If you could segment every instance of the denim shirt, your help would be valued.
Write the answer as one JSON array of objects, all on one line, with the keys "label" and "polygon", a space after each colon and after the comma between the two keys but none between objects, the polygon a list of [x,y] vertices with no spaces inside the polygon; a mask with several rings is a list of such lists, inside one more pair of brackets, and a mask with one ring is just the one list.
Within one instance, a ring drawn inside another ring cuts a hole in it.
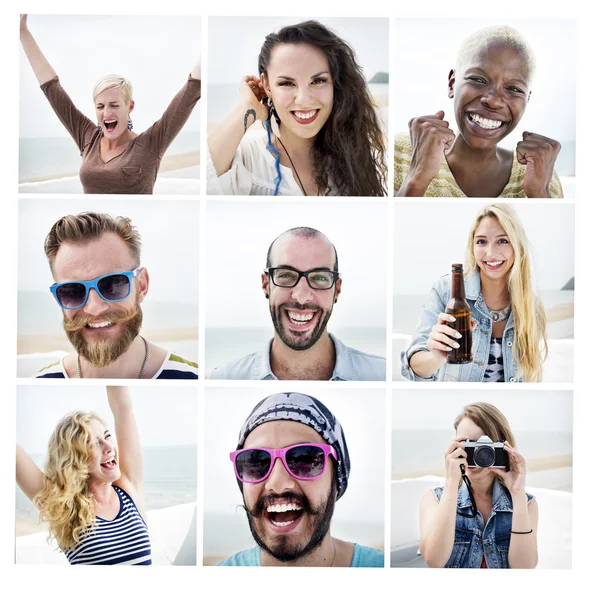
[{"label": "denim shirt", "polygon": [[[386,373],[386,362],[385,358],[359,351],[345,345],[332,334],[328,335],[335,345],[336,363],[330,381],[385,381]],[[271,339],[262,350],[245,356],[213,370],[210,376],[211,379],[244,380],[278,380],[271,369],[270,358]]]},{"label": "denim shirt", "polygon": [[[405,378],[416,381],[482,382],[488,364],[492,334],[492,320],[481,291],[479,272],[472,272],[465,280],[465,295],[472,312],[472,319],[477,320],[477,327],[472,332],[472,345],[473,361],[467,364],[457,365],[446,363],[430,377],[422,378],[411,370],[409,362],[412,355],[419,351],[428,351],[427,341],[432,328],[438,321],[438,314],[445,312],[445,308],[450,299],[451,289],[451,277],[447,274],[435,283],[424,306],[420,321],[407,350],[401,353],[402,374]],[[511,311],[503,333],[502,342],[502,352],[505,382],[521,382],[522,378],[517,375],[517,364],[513,353],[514,330],[514,317]]]},{"label": "denim shirt", "polygon": [[[470,518],[457,513],[455,528],[455,538],[452,553],[444,568],[480,568],[484,554],[488,568],[510,568],[508,557],[511,535],[513,506],[510,494],[506,487],[496,478],[493,485],[492,509],[486,524],[478,509],[476,517]],[[472,505],[466,484],[463,482],[459,490],[457,505],[458,511],[469,513]],[[439,503],[444,487],[438,487],[433,490]],[[527,503],[532,502],[533,496],[527,493]]]}]

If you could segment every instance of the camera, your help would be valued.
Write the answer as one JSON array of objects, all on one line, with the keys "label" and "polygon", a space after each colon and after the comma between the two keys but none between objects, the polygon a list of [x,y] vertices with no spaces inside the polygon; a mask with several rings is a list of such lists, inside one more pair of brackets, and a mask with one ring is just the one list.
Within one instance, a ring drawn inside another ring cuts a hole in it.
[{"label": "camera", "polygon": [[477,441],[465,440],[464,445],[468,467],[490,468],[490,467],[509,469],[509,459],[508,454],[504,448],[504,442],[493,442],[488,436],[481,436]]}]

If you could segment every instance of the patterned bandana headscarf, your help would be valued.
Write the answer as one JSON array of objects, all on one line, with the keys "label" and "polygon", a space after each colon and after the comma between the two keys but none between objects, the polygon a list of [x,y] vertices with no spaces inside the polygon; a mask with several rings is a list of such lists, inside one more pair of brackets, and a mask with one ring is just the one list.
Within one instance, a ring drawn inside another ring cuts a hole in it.
[{"label": "patterned bandana headscarf", "polygon": [[320,434],[328,444],[334,447],[338,456],[337,467],[338,480],[337,485],[338,491],[337,500],[343,495],[347,488],[350,469],[350,460],[343,430],[339,422],[326,406],[314,397],[299,393],[277,393],[266,398],[256,405],[245,422],[240,432],[236,450],[242,449],[245,441],[250,432],[263,423],[280,420],[297,421],[312,428]]}]

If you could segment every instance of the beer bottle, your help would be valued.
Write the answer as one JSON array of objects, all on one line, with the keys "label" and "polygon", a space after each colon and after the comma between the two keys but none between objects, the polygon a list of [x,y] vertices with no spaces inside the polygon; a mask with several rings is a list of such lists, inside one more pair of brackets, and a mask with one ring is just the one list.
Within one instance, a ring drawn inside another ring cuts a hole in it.
[{"label": "beer bottle", "polygon": [[445,323],[450,327],[460,332],[463,337],[454,340],[459,344],[459,348],[453,348],[447,355],[447,362],[451,364],[465,364],[473,361],[472,348],[471,315],[471,310],[465,296],[463,272],[463,264],[452,264],[451,297],[445,309],[446,313],[455,317],[456,321]]}]

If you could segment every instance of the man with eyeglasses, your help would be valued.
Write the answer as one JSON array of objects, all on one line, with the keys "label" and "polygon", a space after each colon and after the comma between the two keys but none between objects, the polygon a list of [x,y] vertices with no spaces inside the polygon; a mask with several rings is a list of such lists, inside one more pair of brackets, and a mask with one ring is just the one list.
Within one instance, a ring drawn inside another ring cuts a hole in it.
[{"label": "man with eyeglasses", "polygon": [[64,331],[76,352],[42,369],[37,376],[41,378],[120,378],[197,379],[198,375],[197,364],[186,360],[146,340],[140,333],[143,318],[141,305],[149,290],[149,276],[146,268],[140,266],[141,238],[129,219],[100,213],[87,212],[63,217],[55,223],[45,241],[45,251],[55,282],[49,289],[62,310]]},{"label": "man with eyeglasses", "polygon": [[350,459],[342,426],[326,406],[315,398],[302,393],[279,393],[267,397],[255,406],[240,431],[237,449],[230,454],[238,484],[242,493],[250,529],[257,546],[237,553],[222,562],[219,566],[275,566],[384,567],[384,555],[382,551],[331,537],[330,527],[336,501],[346,492],[350,471]]},{"label": "man with eyeglasses", "polygon": [[274,335],[265,348],[214,370],[211,379],[235,379],[258,380],[282,379],[301,380],[356,380],[385,381],[385,359],[347,347],[326,329],[333,307],[341,294],[342,280],[338,271],[338,259],[336,248],[324,234],[313,228],[297,227],[284,232],[271,243],[267,253],[266,269],[262,275],[262,289],[269,303],[269,308],[275,331]]}]

